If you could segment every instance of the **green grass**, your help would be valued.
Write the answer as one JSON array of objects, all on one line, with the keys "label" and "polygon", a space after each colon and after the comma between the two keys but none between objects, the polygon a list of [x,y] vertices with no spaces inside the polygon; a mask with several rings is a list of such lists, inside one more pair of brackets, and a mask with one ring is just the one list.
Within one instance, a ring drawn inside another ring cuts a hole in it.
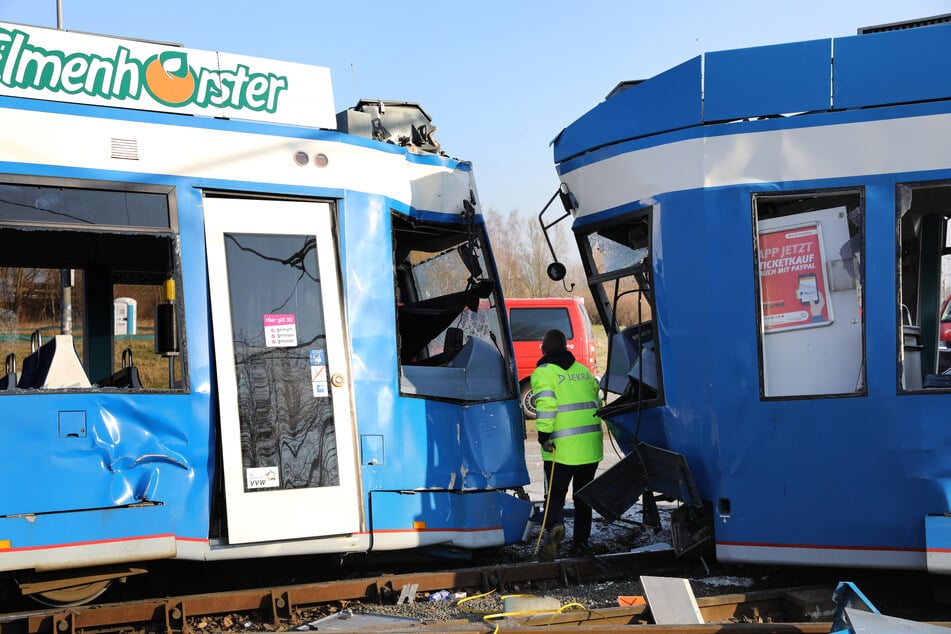
[{"label": "green grass", "polygon": [[[132,351],[134,365],[138,368],[140,379],[144,388],[161,389],[168,389],[168,360],[155,354],[152,328],[139,328],[139,335],[116,335],[114,339],[114,353],[113,372],[120,369],[123,350],[129,347]],[[59,332],[59,326],[32,326],[18,328],[16,332],[0,335],[0,359],[5,360],[10,353],[15,354],[17,361],[17,369],[22,371],[23,361],[31,352],[30,334],[39,328],[44,343]],[[74,344],[79,359],[83,358],[83,339],[81,335],[74,335]],[[100,380],[104,377],[88,377],[92,383]]]}]

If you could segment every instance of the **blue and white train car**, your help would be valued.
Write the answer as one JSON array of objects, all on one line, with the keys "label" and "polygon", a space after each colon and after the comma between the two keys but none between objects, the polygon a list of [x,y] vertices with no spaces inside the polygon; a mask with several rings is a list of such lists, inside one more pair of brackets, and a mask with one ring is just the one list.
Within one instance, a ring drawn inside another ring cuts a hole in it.
[{"label": "blue and white train car", "polygon": [[[635,462],[648,466],[648,476],[627,480],[635,498],[641,485],[685,501],[673,525],[680,552],[713,540],[718,560],[951,571],[951,382],[938,371],[946,367],[939,317],[951,274],[951,23],[704,54],[643,82],[626,83],[560,133],[554,144],[554,157],[591,288],[605,324],[614,325],[606,385],[610,393],[604,414]],[[598,494],[609,508],[618,492],[616,481]]]},{"label": "blue and white train car", "polygon": [[327,68],[0,23],[0,349],[6,368],[0,383],[1,462],[9,476],[0,493],[0,572],[46,602],[65,604],[89,600],[136,562],[172,558],[203,560],[431,547],[471,549],[521,540],[532,505],[516,495],[528,481],[514,362],[495,270],[469,164],[441,152],[426,112],[411,103],[365,102],[336,116]]}]

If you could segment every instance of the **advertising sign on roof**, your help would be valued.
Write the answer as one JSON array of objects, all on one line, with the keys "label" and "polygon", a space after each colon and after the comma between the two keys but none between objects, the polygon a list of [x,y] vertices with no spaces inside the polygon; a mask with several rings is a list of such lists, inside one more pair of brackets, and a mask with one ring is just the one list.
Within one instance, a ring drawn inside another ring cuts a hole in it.
[{"label": "advertising sign on roof", "polygon": [[161,44],[82,34],[0,22],[0,95],[85,104],[292,124],[333,129],[336,125],[329,68],[169,46]]}]

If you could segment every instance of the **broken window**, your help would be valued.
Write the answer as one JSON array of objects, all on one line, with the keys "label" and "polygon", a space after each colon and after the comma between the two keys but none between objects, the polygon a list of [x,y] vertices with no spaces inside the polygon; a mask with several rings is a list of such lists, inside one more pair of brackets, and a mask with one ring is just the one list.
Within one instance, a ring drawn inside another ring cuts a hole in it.
[{"label": "broken window", "polygon": [[753,197],[754,230],[757,238],[756,261],[758,285],[761,364],[761,393],[763,397],[780,397],[865,394],[865,367],[863,293],[865,262],[865,219],[862,191],[853,190],[792,194],[758,194]]},{"label": "broken window", "polygon": [[652,255],[652,208],[646,208],[604,225],[598,225],[594,231],[578,234],[589,285],[609,337],[607,369],[601,383],[609,393],[609,404],[603,412],[606,416],[663,404],[662,383],[657,334],[653,318],[654,306]]},{"label": "broken window", "polygon": [[898,289],[899,303],[896,312],[901,338],[898,347],[898,391],[915,391],[951,388],[951,376],[942,374],[951,367],[951,303],[946,300],[951,294],[951,243],[948,220],[951,215],[951,182],[902,184],[897,187],[899,260],[898,265],[899,285]]},{"label": "broken window", "polygon": [[393,220],[401,391],[406,394],[462,400],[494,400],[513,396],[513,385],[502,326],[504,317],[492,266],[488,256],[482,225],[419,222],[394,213]]},{"label": "broken window", "polygon": [[88,183],[88,187],[64,186],[50,179],[24,179],[20,182],[0,182],[0,293],[0,351],[6,364],[0,381],[0,394],[39,389],[181,389],[183,381],[183,361],[179,355],[178,307],[173,290],[177,279],[174,198],[171,189],[112,183]]}]

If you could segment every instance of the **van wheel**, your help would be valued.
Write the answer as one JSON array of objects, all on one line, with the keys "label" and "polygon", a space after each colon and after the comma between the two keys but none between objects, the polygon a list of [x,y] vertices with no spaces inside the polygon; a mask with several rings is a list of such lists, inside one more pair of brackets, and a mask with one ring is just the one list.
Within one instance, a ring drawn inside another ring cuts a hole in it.
[{"label": "van wheel", "polygon": [[526,382],[521,385],[521,407],[526,419],[536,419],[536,410],[533,401],[533,391],[530,382]]}]

